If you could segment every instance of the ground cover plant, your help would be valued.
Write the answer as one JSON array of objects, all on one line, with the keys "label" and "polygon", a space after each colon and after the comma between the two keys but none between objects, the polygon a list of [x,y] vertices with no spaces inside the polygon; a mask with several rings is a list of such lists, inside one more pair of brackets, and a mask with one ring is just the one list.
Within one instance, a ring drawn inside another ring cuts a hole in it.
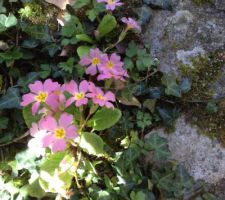
[{"label": "ground cover plant", "polygon": [[0,1],[0,51],[0,145],[1,149],[0,178],[0,196],[2,200],[15,199],[94,199],[124,200],[185,199],[201,199],[205,200],[216,199],[214,195],[209,193],[205,184],[201,181],[194,181],[180,164],[170,159],[170,154],[166,140],[154,133],[147,138],[144,136],[156,126],[164,125],[169,129],[173,129],[173,123],[179,114],[180,104],[173,103],[191,90],[191,80],[186,76],[178,80],[173,74],[164,74],[158,70],[159,61],[151,57],[149,46],[143,44],[139,36],[142,29],[137,15],[129,9],[133,2],[114,0],[79,0],[60,8],[44,1],[32,0],[14,1]]}]

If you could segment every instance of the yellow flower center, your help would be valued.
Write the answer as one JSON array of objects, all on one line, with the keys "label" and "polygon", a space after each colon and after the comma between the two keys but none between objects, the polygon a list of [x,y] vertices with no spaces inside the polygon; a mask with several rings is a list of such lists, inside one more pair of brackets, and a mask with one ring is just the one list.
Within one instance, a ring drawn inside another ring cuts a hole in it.
[{"label": "yellow flower center", "polygon": [[108,3],[110,5],[111,5],[115,4],[114,0],[108,0],[107,4]]},{"label": "yellow flower center", "polygon": [[103,96],[99,94],[99,95],[96,96],[96,98],[104,101],[105,100],[104,96]]},{"label": "yellow flower center", "polygon": [[76,100],[80,100],[84,98],[85,97],[85,93],[81,92],[79,93],[75,93],[75,95],[74,96]]},{"label": "yellow flower center", "polygon": [[100,59],[96,57],[92,59],[92,63],[93,65],[97,65],[100,64]]},{"label": "yellow flower center", "polygon": [[48,94],[45,92],[40,92],[35,98],[36,101],[41,102],[45,102],[47,98]]},{"label": "yellow flower center", "polygon": [[64,129],[62,128],[57,129],[55,130],[55,134],[54,135],[56,139],[63,139],[64,138],[66,134]]},{"label": "yellow flower center", "polygon": [[109,61],[108,63],[107,61],[106,67],[110,69],[112,69],[114,66],[113,62]]}]

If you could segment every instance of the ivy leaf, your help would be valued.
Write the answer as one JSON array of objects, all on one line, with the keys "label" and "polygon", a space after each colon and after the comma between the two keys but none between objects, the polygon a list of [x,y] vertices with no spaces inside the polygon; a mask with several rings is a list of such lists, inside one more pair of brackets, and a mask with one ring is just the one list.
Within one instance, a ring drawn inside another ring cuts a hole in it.
[{"label": "ivy leaf", "polygon": [[18,88],[15,88],[11,87],[10,89],[9,87],[5,95],[0,98],[0,110],[3,109],[4,109],[21,108],[20,103],[20,93]]},{"label": "ivy leaf", "polygon": [[67,14],[65,17],[66,22],[64,26],[62,28],[62,35],[67,37],[71,37],[76,35],[77,34],[82,34],[83,32],[83,28],[81,23],[79,19],[75,16],[74,16]]},{"label": "ivy leaf", "polygon": [[120,110],[118,109],[113,109],[103,108],[99,110],[94,114],[94,116],[87,122],[88,126],[93,128],[98,131],[104,130],[109,128],[111,127],[118,122],[122,115]]},{"label": "ivy leaf", "polygon": [[104,142],[101,137],[94,133],[91,133],[83,132],[81,135],[80,147],[86,151],[88,153],[92,155],[98,156],[102,156],[104,153],[104,148],[103,150],[104,144]]},{"label": "ivy leaf", "polygon": [[18,85],[22,87],[22,90],[21,91],[25,93],[26,92],[28,92],[28,84],[33,82],[39,78],[39,73],[37,72],[32,72],[28,73],[25,77],[21,77],[18,81]]},{"label": "ivy leaf", "polygon": [[73,6],[75,9],[79,9],[91,3],[91,1],[89,0],[76,0]]},{"label": "ivy leaf", "polygon": [[171,173],[166,175],[159,179],[157,186],[159,188],[167,191],[168,192],[174,192],[176,189],[176,187],[174,187],[174,174],[173,172]]},{"label": "ivy leaf", "polygon": [[153,150],[154,152],[154,158],[158,161],[168,158],[168,157],[170,154],[167,143],[166,139],[165,139],[161,137],[156,133],[152,133],[148,139],[145,144],[145,147],[150,150]]},{"label": "ivy leaf", "polygon": [[109,33],[116,27],[117,23],[117,22],[114,16],[109,14],[108,14],[104,16],[99,25],[97,29],[98,33],[97,39],[99,39],[103,37]]},{"label": "ivy leaf", "polygon": [[0,129],[6,129],[8,125],[9,119],[5,117],[1,117],[0,115]]},{"label": "ivy leaf", "polygon": [[191,89],[191,84],[192,84],[190,79],[188,78],[183,78],[181,81],[180,88],[182,93],[186,93],[190,91]]},{"label": "ivy leaf", "polygon": [[65,62],[63,62],[59,63],[59,68],[60,68],[66,72],[72,73],[74,66],[75,59],[72,57],[71,57]]},{"label": "ivy leaf", "polygon": [[127,49],[126,50],[126,56],[130,57],[131,58],[137,55],[137,51],[138,51],[136,44],[132,41],[133,42],[130,42]]},{"label": "ivy leaf", "polygon": [[55,169],[59,168],[59,165],[60,163],[63,159],[66,154],[66,151],[62,152],[58,152],[54,154],[51,154],[44,162],[40,167],[41,172],[42,171],[45,171],[49,173],[51,175],[53,175],[55,171]]},{"label": "ivy leaf", "polygon": [[6,15],[2,14],[0,14],[0,32],[2,32],[13,26],[15,26],[17,24],[17,20],[15,16],[14,15],[10,13],[8,17]]},{"label": "ivy leaf", "polygon": [[30,171],[32,173],[35,169],[36,171],[37,163],[35,160],[36,160],[36,156],[35,154],[30,152],[29,149],[26,150],[16,154],[15,159],[15,169],[12,169],[15,171],[16,170],[18,171],[22,169],[26,169]]},{"label": "ivy leaf", "polygon": [[176,76],[173,74],[164,74],[161,80],[163,85],[166,86],[165,92],[167,95],[171,95],[177,97],[181,97],[181,91],[180,87],[177,83],[176,80]]},{"label": "ivy leaf", "polygon": [[37,114],[34,116],[33,117],[31,109],[32,105],[29,105],[23,108],[23,117],[28,128],[30,128],[32,125],[32,123],[37,123],[41,118],[41,114]]}]

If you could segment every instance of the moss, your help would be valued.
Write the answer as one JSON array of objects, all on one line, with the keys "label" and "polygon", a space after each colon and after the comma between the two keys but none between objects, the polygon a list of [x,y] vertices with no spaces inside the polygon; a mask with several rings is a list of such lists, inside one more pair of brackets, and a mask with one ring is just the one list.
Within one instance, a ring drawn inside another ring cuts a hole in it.
[{"label": "moss", "polygon": [[58,9],[51,5],[46,6],[46,3],[42,1],[43,2],[40,2],[37,0],[36,1],[24,3],[24,8],[20,9],[19,12],[22,18],[26,19],[33,23],[34,24],[44,24],[48,23],[48,25],[53,26],[53,24],[57,24],[51,20],[56,19],[57,14],[59,13]]},{"label": "moss", "polygon": [[215,52],[217,53],[213,53],[207,57],[203,57],[201,56],[197,57],[192,60],[193,68],[190,68],[190,66],[181,65],[181,70],[183,75],[191,77],[192,81],[192,87],[191,91],[184,96],[183,101],[183,107],[187,114],[187,118],[194,124],[199,126],[202,133],[207,135],[212,138],[214,137],[218,138],[221,143],[225,146],[225,101],[219,100],[217,102],[219,107],[218,112],[213,114],[209,114],[206,110],[207,103],[213,99],[214,92],[212,89],[212,84],[222,75],[221,71],[225,63],[221,53]]},{"label": "moss", "polygon": [[207,3],[212,4],[214,3],[214,0],[192,0],[193,2],[199,6],[200,6]]}]

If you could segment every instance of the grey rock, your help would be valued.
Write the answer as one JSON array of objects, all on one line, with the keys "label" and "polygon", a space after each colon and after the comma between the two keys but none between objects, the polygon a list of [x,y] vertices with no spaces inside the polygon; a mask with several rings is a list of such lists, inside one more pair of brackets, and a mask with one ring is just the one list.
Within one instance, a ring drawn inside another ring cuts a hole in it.
[{"label": "grey rock", "polygon": [[216,8],[220,10],[224,10],[225,12],[225,1],[223,0],[216,0],[215,3]]},{"label": "grey rock", "polygon": [[[225,149],[221,147],[217,140],[212,140],[205,136],[199,134],[198,128],[187,123],[184,116],[183,116],[177,120],[176,125],[176,129],[174,133],[168,134],[162,129],[154,130],[154,132],[158,132],[160,136],[167,139],[168,143],[171,153],[172,157],[171,158],[179,161],[184,164],[185,167],[192,176],[197,180],[202,179],[211,184],[215,184],[221,180],[225,178]],[[153,133],[151,132],[149,135]]]},{"label": "grey rock", "polygon": [[170,0],[144,0],[144,3],[151,6],[153,8],[158,8],[166,10],[172,10],[172,1]]},{"label": "grey rock", "polygon": [[[212,52],[219,49],[225,49],[225,12],[216,8],[214,5],[208,4],[197,6],[192,1],[182,0],[173,0],[173,11],[155,10],[152,18],[143,37],[145,43],[150,44],[151,46],[152,55],[159,59],[161,64],[161,70],[165,72],[173,72],[179,75],[179,66],[182,60],[189,63],[188,55],[193,58],[193,53],[200,50],[200,54],[204,53]],[[185,56],[181,59],[181,55]],[[221,6],[225,1],[223,0]],[[218,5],[219,0],[217,0]]]},{"label": "grey rock", "polygon": [[[214,4],[205,4],[198,6],[191,0],[172,0],[173,7],[173,11],[161,10],[153,10],[153,15],[150,22],[147,26],[146,31],[143,36],[145,43],[151,45],[151,54],[160,60],[160,69],[164,72],[172,72],[180,76],[180,66],[182,63],[193,68],[192,59],[199,55],[207,55],[218,50],[225,51],[225,0],[214,0]],[[190,174],[196,179],[202,179],[214,186],[216,191],[220,195],[221,199],[225,199],[225,192],[220,192],[224,189],[225,177],[225,148],[221,147],[217,140],[212,140],[205,136],[199,134],[200,130],[186,121],[184,116],[177,120],[176,129],[173,134],[166,134],[163,129],[155,130],[162,136],[168,139],[170,149],[172,153],[172,158],[177,160],[185,165]],[[225,65],[224,70],[212,86],[215,92],[214,98],[225,98]],[[150,4],[150,1],[146,0],[145,2]],[[218,187],[222,189],[217,190]]]}]

